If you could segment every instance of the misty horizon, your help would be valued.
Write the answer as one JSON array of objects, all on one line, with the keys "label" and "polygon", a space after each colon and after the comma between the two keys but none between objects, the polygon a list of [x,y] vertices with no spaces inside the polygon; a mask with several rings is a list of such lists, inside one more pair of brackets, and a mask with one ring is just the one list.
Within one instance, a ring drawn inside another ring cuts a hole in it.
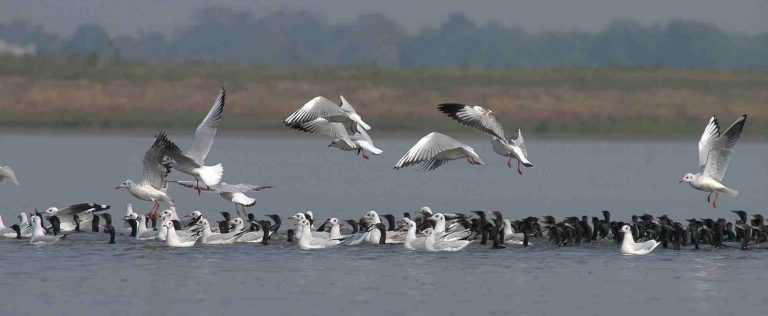
[{"label": "misty horizon", "polygon": [[102,25],[112,36],[135,36],[141,33],[159,32],[167,36],[175,36],[179,30],[192,24],[195,16],[201,10],[213,6],[248,12],[257,18],[281,11],[305,11],[322,16],[331,26],[353,22],[360,14],[380,14],[400,24],[406,33],[415,33],[424,28],[437,28],[453,14],[463,14],[479,25],[497,23],[506,27],[518,27],[528,32],[595,32],[603,30],[614,20],[633,20],[645,25],[665,24],[673,20],[690,20],[714,25],[726,32],[752,35],[768,31],[768,2],[747,0],[728,2],[709,0],[683,0],[673,1],[653,0],[641,2],[624,0],[586,0],[582,1],[550,0],[532,2],[524,1],[504,1],[492,0],[469,4],[463,1],[440,1],[438,6],[435,1],[354,1],[336,0],[316,1],[304,0],[285,2],[231,0],[227,1],[192,0],[188,1],[164,1],[160,2],[144,0],[119,2],[105,2],[93,0],[53,1],[49,0],[31,1],[8,0],[0,4],[0,23],[7,23],[14,20],[26,20],[42,26],[44,30],[63,36],[71,36],[80,25],[91,23]]}]

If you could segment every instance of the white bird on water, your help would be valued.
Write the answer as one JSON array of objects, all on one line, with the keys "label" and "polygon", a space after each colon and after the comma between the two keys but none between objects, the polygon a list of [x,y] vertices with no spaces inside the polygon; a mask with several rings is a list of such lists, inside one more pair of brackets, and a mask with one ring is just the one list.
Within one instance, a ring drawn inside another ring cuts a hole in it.
[{"label": "white bird on water", "polygon": [[403,221],[408,225],[408,229],[404,245],[405,248],[411,250],[425,250],[425,245],[426,237],[416,237],[417,224],[409,218],[403,218]]},{"label": "white bird on water", "polygon": [[43,246],[52,244],[57,242],[66,236],[66,234],[62,235],[52,236],[46,235],[42,227],[41,220],[40,216],[32,216],[31,220],[32,226],[32,230],[30,242],[32,245]]},{"label": "white bird on water", "polygon": [[431,228],[428,228],[425,232],[427,235],[425,242],[425,250],[429,252],[453,252],[460,251],[467,247],[471,242],[466,240],[452,240],[448,241],[444,240],[437,240],[436,234],[440,234]]},{"label": "white bird on water", "polygon": [[0,183],[5,183],[3,182],[9,181],[17,185],[19,185],[19,183],[16,177],[15,173],[12,168],[8,166],[4,166],[0,165]]},{"label": "white bird on water", "polygon": [[623,240],[620,252],[625,255],[642,255],[647,254],[653,251],[653,250],[661,243],[655,240],[651,240],[640,243],[636,243],[633,238],[631,231],[631,227],[629,225],[625,225],[618,231],[624,233]]},{"label": "white bird on water", "polygon": [[200,240],[202,244],[218,245],[225,244],[234,244],[235,242],[244,232],[243,230],[233,230],[228,233],[213,233],[211,230],[210,224],[207,219],[203,218],[196,223],[202,228],[202,235]]},{"label": "white bird on water", "polygon": [[140,215],[138,219],[137,231],[135,239],[143,241],[148,240],[153,240],[158,238],[159,232],[151,229],[147,228],[147,216]]},{"label": "white bird on water", "polygon": [[533,167],[533,165],[528,159],[528,152],[520,129],[518,129],[517,136],[506,139],[502,125],[498,121],[496,115],[490,110],[480,106],[451,103],[447,103],[438,105],[438,109],[461,124],[474,128],[492,137],[491,141],[494,151],[502,156],[509,157],[507,165],[512,169],[512,159],[517,159],[517,171],[521,175],[520,163],[526,167]]},{"label": "white bird on water", "polygon": [[166,229],[166,245],[170,247],[192,247],[195,243],[199,237],[199,235],[193,235],[186,238],[180,238],[177,234],[174,225],[172,221],[165,221],[163,224],[162,229]]},{"label": "white bird on water", "polygon": [[469,163],[473,165],[480,165],[484,164],[473,148],[441,133],[432,132],[419,140],[413,147],[409,149],[399,161],[395,164],[395,170],[414,165],[423,170],[433,170],[443,165],[446,161],[466,158]]},{"label": "white bird on water", "polygon": [[311,235],[310,221],[306,219],[299,219],[296,224],[297,230],[301,232],[298,243],[298,247],[303,250],[309,250],[330,248],[337,245],[341,242],[337,240],[328,239],[314,238]]},{"label": "white bird on water", "polygon": [[224,182],[212,186],[202,187],[193,181],[172,181],[182,186],[195,189],[199,192],[202,191],[217,193],[224,199],[235,204],[237,214],[245,219],[246,213],[245,208],[254,206],[256,203],[256,199],[246,195],[247,192],[264,190],[273,187],[269,185],[254,185],[242,183],[240,184],[228,184]]},{"label": "white bird on water", "polygon": [[716,201],[720,193],[735,197],[740,193],[736,190],[731,189],[722,184],[723,177],[728,166],[734,148],[740,139],[747,117],[745,113],[723,133],[720,133],[720,127],[716,117],[712,116],[698,144],[699,154],[699,164],[700,170],[697,174],[689,173],[685,174],[679,183],[687,182],[695,189],[707,192],[710,192],[707,198],[709,203],[712,193],[716,194],[712,201],[713,207],[716,208]]},{"label": "white bird on water", "polygon": [[191,146],[184,154],[174,143],[169,141],[169,145],[166,155],[175,161],[174,165],[174,169],[186,174],[192,175],[197,183],[196,187],[199,187],[199,180],[202,180],[205,185],[210,187],[219,183],[223,175],[223,168],[221,164],[217,164],[212,166],[205,166],[205,160],[212,146],[224,110],[226,90],[222,87],[221,91],[217,97],[212,107],[209,112],[197,128]]},{"label": "white bird on water", "polygon": [[7,238],[15,238],[17,234],[15,230],[11,227],[9,227],[5,226],[1,216],[0,217],[0,235],[1,235]]},{"label": "white bird on water", "polygon": [[153,217],[159,206],[159,202],[166,202],[173,206],[173,199],[166,194],[167,186],[166,178],[171,169],[171,164],[165,158],[168,141],[164,132],[161,132],[155,139],[154,143],[145,153],[143,160],[143,173],[141,182],[137,183],[132,182],[130,179],[117,186],[116,189],[125,188],[130,192],[128,193],[141,200],[153,202],[153,207],[150,213]]}]

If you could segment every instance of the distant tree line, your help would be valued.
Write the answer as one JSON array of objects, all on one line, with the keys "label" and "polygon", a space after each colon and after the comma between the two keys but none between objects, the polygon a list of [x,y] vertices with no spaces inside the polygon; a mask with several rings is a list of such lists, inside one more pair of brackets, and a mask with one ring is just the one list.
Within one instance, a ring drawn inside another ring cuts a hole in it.
[{"label": "distant tree line", "polygon": [[611,22],[602,32],[544,32],[534,33],[496,23],[478,24],[461,14],[450,15],[438,28],[425,28],[413,34],[404,31],[398,23],[380,14],[359,15],[353,22],[345,24],[331,24],[322,16],[306,11],[279,11],[258,18],[249,12],[219,7],[211,7],[199,11],[189,25],[182,27],[171,37],[155,32],[142,32],[135,36],[112,36],[99,24],[83,24],[69,39],[46,31],[40,26],[21,20],[0,24],[0,39],[21,45],[33,44],[41,55],[51,57],[109,59],[155,63],[166,62],[208,62],[283,65],[375,65],[393,67],[667,67],[684,68],[766,68],[768,64],[768,33],[749,35],[727,33],[710,24],[692,21],[674,20],[662,25],[645,25],[628,19]]}]

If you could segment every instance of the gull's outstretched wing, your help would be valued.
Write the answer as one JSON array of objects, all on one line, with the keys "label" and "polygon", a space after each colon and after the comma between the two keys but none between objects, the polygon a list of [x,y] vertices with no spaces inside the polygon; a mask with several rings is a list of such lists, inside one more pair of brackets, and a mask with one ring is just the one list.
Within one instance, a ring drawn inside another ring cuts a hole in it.
[{"label": "gull's outstretched wing", "polygon": [[221,121],[225,103],[226,90],[222,86],[221,90],[208,114],[207,115],[200,124],[197,129],[191,146],[185,155],[193,160],[199,165],[203,165],[213,143],[220,121]]},{"label": "gull's outstretched wing", "polygon": [[734,148],[740,139],[747,117],[746,113],[735,122],[719,137],[715,138],[710,142],[711,146],[707,158],[702,174],[709,176],[718,181],[722,181],[730,160]]},{"label": "gull's outstretched wing", "polygon": [[503,128],[492,111],[480,106],[454,103],[447,103],[438,105],[438,109],[461,124],[474,128],[491,136],[496,137],[504,141],[506,141]]},{"label": "gull's outstretched wing", "polygon": [[170,142],[167,138],[164,131],[157,135],[153,144],[145,153],[143,161],[143,175],[140,183],[150,185],[156,189],[163,190],[166,184],[166,178],[171,170],[171,166],[165,158],[167,146]]},{"label": "gull's outstretched wing", "polygon": [[349,116],[340,107],[332,101],[319,95],[308,102],[298,110],[289,116],[284,122],[287,126],[309,122],[319,118],[327,118],[341,116]]},{"label": "gull's outstretched wing", "polygon": [[298,124],[289,125],[291,128],[311,133],[326,135],[335,139],[339,139],[348,143],[350,147],[354,147],[354,146],[346,129],[342,123],[331,122],[324,118],[318,118],[309,122]]},{"label": "gull's outstretched wing", "polygon": [[208,186],[203,183],[202,185],[198,186],[195,181],[168,181],[170,182],[178,184],[185,187],[195,189],[199,189],[200,191],[215,192],[219,192],[220,186],[221,184],[214,185],[212,186]]},{"label": "gull's outstretched wing", "polygon": [[712,116],[709,121],[706,127],[698,144],[699,154],[699,165],[701,170],[705,167],[710,150],[712,146],[712,141],[716,138],[720,136],[720,128],[719,123],[716,117]]},{"label": "gull's outstretched wing", "polygon": [[255,185],[240,183],[242,184],[231,184],[222,183],[220,186],[220,192],[237,192],[244,193],[250,191],[259,191],[271,188],[274,186],[266,185]]},{"label": "gull's outstretched wing", "polygon": [[518,129],[517,138],[513,137],[509,139],[510,143],[519,148],[522,152],[524,157],[528,159],[528,154],[524,139],[520,129]]},{"label": "gull's outstretched wing", "polygon": [[411,147],[395,165],[395,169],[399,169],[404,167],[421,164],[424,169],[432,170],[442,165],[446,161],[437,159],[436,156],[442,152],[464,147],[464,144],[450,137],[440,133],[433,132],[421,138],[412,148]]}]

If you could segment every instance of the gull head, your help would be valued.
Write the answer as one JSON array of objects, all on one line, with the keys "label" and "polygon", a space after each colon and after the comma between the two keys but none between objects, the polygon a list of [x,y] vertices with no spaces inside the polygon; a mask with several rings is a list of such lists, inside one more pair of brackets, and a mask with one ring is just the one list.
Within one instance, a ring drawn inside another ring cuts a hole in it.
[{"label": "gull head", "polygon": [[159,218],[164,219],[162,220],[168,219],[169,221],[172,217],[172,213],[173,214],[171,210],[167,209],[166,209],[159,214]]},{"label": "gull head", "polygon": [[58,213],[59,209],[55,207],[51,207],[47,209],[43,212],[49,215],[56,215],[54,214]]},{"label": "gull head", "polygon": [[338,142],[335,140],[334,140],[326,147],[336,147]]},{"label": "gull head", "polygon": [[373,219],[379,217],[377,212],[373,210],[371,210],[367,212],[364,217]]},{"label": "gull head", "polygon": [[329,218],[327,222],[333,226],[339,225],[339,222],[337,218]]},{"label": "gull head", "polygon": [[162,226],[165,228],[170,230],[170,229],[174,228],[174,225],[172,221],[168,220],[166,222],[165,220]]},{"label": "gull head", "polygon": [[695,175],[691,173],[686,173],[683,177],[679,182],[680,184],[685,182],[689,183],[693,182]]},{"label": "gull head", "polygon": [[207,228],[210,229],[210,224],[208,220],[206,219],[201,219],[197,222],[197,226],[199,226],[205,229]]},{"label": "gull head", "polygon": [[430,207],[424,206],[419,211],[424,217],[428,217],[432,216],[433,213]]},{"label": "gull head", "polygon": [[440,213],[437,213],[428,219],[430,220],[438,222],[443,221],[444,223],[445,219],[444,215]]},{"label": "gull head", "polygon": [[299,227],[304,227],[309,226],[309,221],[306,219],[301,219],[295,224]]},{"label": "gull head", "polygon": [[203,214],[199,211],[194,211],[189,214],[185,215],[185,217],[189,217],[193,219],[193,220],[196,219],[200,218],[202,215]]},{"label": "gull head", "polygon": [[131,180],[125,180],[124,182],[114,188],[117,190],[118,189],[124,188],[128,188],[133,184]]},{"label": "gull head", "polygon": [[230,221],[230,230],[232,231],[234,230],[239,231],[243,229],[244,227],[244,221],[242,218],[238,217],[231,220]]},{"label": "gull head", "polygon": [[297,213],[290,217],[292,219],[296,219],[298,221],[306,218],[305,214],[301,213]]},{"label": "gull head", "polygon": [[630,227],[629,225],[626,225],[622,226],[619,230],[619,232],[625,233],[629,233],[630,231]]}]

